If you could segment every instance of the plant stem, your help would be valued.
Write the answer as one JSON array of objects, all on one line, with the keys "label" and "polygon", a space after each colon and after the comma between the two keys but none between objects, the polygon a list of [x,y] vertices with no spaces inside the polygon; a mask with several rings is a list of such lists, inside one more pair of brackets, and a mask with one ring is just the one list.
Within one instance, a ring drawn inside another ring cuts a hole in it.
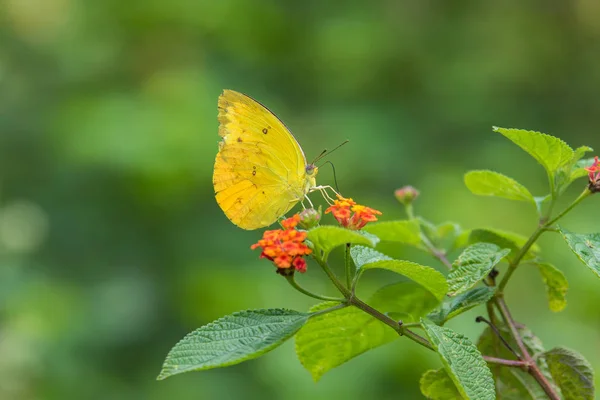
[{"label": "plant stem", "polygon": [[437,259],[445,266],[449,269],[452,269],[452,265],[448,259],[447,259],[445,251],[437,249],[431,242],[428,237],[421,232],[421,239],[429,253],[435,258]]},{"label": "plant stem", "polygon": [[500,282],[498,286],[497,292],[497,296],[500,296],[502,293],[504,288],[508,282],[510,278],[515,271],[519,264],[521,260],[526,254],[545,229],[545,225],[543,225],[537,227],[537,228],[525,244],[520,250],[518,254],[510,262],[506,273],[503,278]]},{"label": "plant stem", "polygon": [[329,267],[328,264],[319,257],[315,256],[314,258],[336,287],[344,296],[347,304],[353,305],[391,327],[392,328],[401,335],[405,336],[419,344],[432,350],[434,350],[433,346],[426,339],[404,327],[402,324],[375,309],[353,295],[351,291],[344,286]]},{"label": "plant stem", "polygon": [[405,211],[409,220],[415,219],[414,218],[414,214],[413,207],[412,203],[408,203],[410,204],[405,204]]},{"label": "plant stem", "polygon": [[342,302],[346,299],[342,298],[338,298],[317,294],[313,293],[302,287],[296,282],[294,274],[289,276],[284,276],[290,285],[300,292],[310,297],[317,299],[327,301],[331,301]]},{"label": "plant stem", "polygon": [[350,254],[350,250],[351,246],[350,243],[346,243],[345,250],[345,271],[347,288],[351,288],[352,286],[352,279],[354,274],[353,273],[351,259]]},{"label": "plant stem", "polygon": [[389,326],[401,335],[405,336],[419,344],[431,350],[435,350],[428,340],[410,330],[401,323],[380,312],[354,296],[349,299],[349,303],[374,317]]},{"label": "plant stem", "polygon": [[504,300],[504,296],[503,292],[506,285],[522,260],[529,250],[541,235],[543,233],[548,230],[556,230],[553,226],[556,222],[562,218],[584,199],[593,193],[587,188],[566,208],[555,217],[548,220],[556,200],[556,194],[552,187],[552,201],[548,211],[544,217],[540,219],[539,225],[509,264],[507,272],[499,284],[497,291],[493,300],[501,314],[504,321],[507,326],[521,353],[519,357],[526,367],[528,372],[538,383],[549,397],[551,400],[559,400],[560,398],[548,380],[543,374],[533,358],[530,354],[521,337],[516,324]]},{"label": "plant stem", "polygon": [[537,240],[541,234],[550,228],[559,220],[563,217],[577,205],[592,193],[587,187],[572,203],[554,218],[549,221],[545,222],[540,221],[541,223],[533,233],[528,240],[515,257],[509,264],[508,270],[498,286],[497,296],[501,296],[506,285],[522,259]]},{"label": "plant stem", "polygon": [[344,297],[346,300],[353,296],[349,289],[344,286],[335,274],[329,267],[326,261],[323,261],[320,257],[316,256],[314,258],[332,282]]},{"label": "plant stem", "polygon": [[504,359],[488,356],[483,356],[484,360],[489,363],[513,367],[526,368],[528,367],[527,363],[523,361],[515,360],[510,360]]},{"label": "plant stem", "polygon": [[544,376],[532,357],[529,353],[519,333],[514,320],[502,296],[496,299],[496,304],[503,318],[518,346],[521,352],[522,360],[525,364],[529,373],[538,383],[549,397],[552,400],[560,400],[560,398],[546,377]]},{"label": "plant stem", "polygon": [[[485,322],[490,328],[496,336],[504,345],[504,346],[520,360],[522,359],[521,357],[504,338],[501,333],[496,326],[489,321],[484,318],[480,316],[476,318],[476,322]],[[495,353],[498,353],[497,349]]]},{"label": "plant stem", "polygon": [[314,317],[331,312],[348,307],[349,305],[346,303],[341,303],[339,304],[338,304],[329,308],[318,311],[311,314],[311,317]]},{"label": "plant stem", "polygon": [[586,186],[586,188],[569,206],[550,221],[545,224],[545,228],[549,228],[568,213],[583,200],[592,194],[592,193]]}]

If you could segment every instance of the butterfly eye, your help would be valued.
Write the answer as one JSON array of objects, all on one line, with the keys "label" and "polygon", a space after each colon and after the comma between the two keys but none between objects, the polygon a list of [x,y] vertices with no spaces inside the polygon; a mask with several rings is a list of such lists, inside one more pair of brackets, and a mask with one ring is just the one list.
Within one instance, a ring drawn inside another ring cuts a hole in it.
[{"label": "butterfly eye", "polygon": [[317,173],[318,169],[314,164],[308,164],[305,169],[307,174],[309,175],[313,175]]}]

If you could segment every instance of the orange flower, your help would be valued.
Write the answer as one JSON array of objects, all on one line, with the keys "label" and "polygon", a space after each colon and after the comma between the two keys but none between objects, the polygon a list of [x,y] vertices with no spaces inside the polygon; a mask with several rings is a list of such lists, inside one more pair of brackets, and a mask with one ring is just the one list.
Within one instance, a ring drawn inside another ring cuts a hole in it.
[{"label": "orange flower", "polygon": [[377,221],[376,215],[380,215],[383,214],[379,211],[363,205],[359,205],[350,198],[345,198],[339,195],[338,196],[338,200],[335,200],[333,205],[326,209],[325,213],[331,212],[336,219],[343,227],[354,230],[362,229],[367,223]]},{"label": "orange flower", "polygon": [[306,262],[302,256],[311,254],[312,251],[304,242],[306,238],[306,232],[302,232],[295,229],[300,221],[300,216],[297,214],[281,222],[283,229],[265,231],[261,240],[251,246],[251,249],[262,248],[262,252],[259,258],[266,258],[273,262],[278,269],[278,272],[284,275],[291,274],[296,270],[302,272],[306,272]]},{"label": "orange flower", "polygon": [[585,168],[588,172],[589,181],[590,185],[589,187],[591,191],[595,193],[600,191],[600,164],[599,157],[596,155],[593,165],[588,168]]}]

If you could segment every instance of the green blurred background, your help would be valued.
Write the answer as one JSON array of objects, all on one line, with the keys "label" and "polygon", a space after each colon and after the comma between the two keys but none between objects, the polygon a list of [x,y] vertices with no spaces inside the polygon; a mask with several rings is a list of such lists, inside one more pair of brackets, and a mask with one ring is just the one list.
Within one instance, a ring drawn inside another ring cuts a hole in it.
[{"label": "green blurred background", "polygon": [[[215,203],[210,175],[217,148],[217,98],[223,87],[245,92],[272,108],[294,132],[309,158],[347,138],[352,142],[331,156],[342,192],[385,213],[383,219],[403,217],[392,192],[408,183],[421,189],[417,212],[435,222],[456,221],[468,228],[487,226],[529,234],[536,225],[535,211],[527,204],[472,196],[461,181],[467,169],[494,168],[526,184],[537,196],[545,193],[545,173],[521,150],[490,130],[493,125],[534,129],[560,136],[573,146],[600,147],[597,131],[600,81],[600,3],[593,0],[508,2],[349,1],[199,0],[0,0],[0,399],[298,399],[417,399],[420,373],[440,365],[434,355],[404,339],[364,355],[331,372],[315,385],[294,356],[292,341],[260,359],[229,368],[182,375],[159,382],[155,380],[167,351],[186,333],[225,314],[246,308],[283,307],[305,310],[314,303],[293,290],[249,247],[262,233],[242,231],[228,221]],[[573,256],[557,236],[546,235],[541,242],[548,258],[564,271],[571,284],[568,309],[557,315],[547,310],[543,286],[536,271],[523,266],[509,286],[507,298],[517,319],[528,324],[549,348],[561,344],[578,350],[600,368],[600,281]],[[597,198],[590,199],[564,220],[564,225],[573,231],[594,232],[600,215]],[[449,324],[475,340],[482,327],[472,322],[479,309]],[[315,264],[300,281],[317,291],[332,292]],[[394,248],[395,255],[442,268],[423,254]],[[365,280],[364,292],[397,278],[384,274]],[[332,170],[322,167],[319,183],[332,184]],[[581,179],[566,196],[576,196],[586,182]]]}]

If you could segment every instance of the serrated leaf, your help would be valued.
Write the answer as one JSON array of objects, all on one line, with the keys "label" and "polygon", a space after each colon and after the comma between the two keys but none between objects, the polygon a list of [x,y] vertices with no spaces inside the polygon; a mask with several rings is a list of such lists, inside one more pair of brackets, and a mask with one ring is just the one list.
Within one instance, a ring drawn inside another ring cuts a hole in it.
[{"label": "serrated leaf", "polygon": [[570,248],[581,261],[593,271],[596,275],[600,277],[600,233],[586,234],[578,234],[570,232],[563,228],[560,228],[560,232]]},{"label": "serrated leaf", "polygon": [[[517,368],[508,368],[495,365],[490,365],[496,381],[498,396],[503,400],[547,400],[547,396],[543,390],[532,376],[525,372]],[[514,359],[514,355],[503,345],[489,327],[484,330],[477,343],[479,349],[483,354],[506,359]],[[518,330],[529,353],[533,355],[542,353],[544,350],[542,343],[529,329],[521,326]],[[509,343],[513,349],[518,349],[517,345],[510,335],[507,327],[501,325],[498,328],[503,336]],[[552,378],[545,360],[538,358],[537,363],[544,375],[552,384]]]},{"label": "serrated leaf", "polygon": [[534,202],[534,199],[529,190],[515,180],[497,172],[486,170],[469,171],[464,178],[465,183],[468,189],[473,193],[477,195],[499,197],[512,200]]},{"label": "serrated leaf", "polygon": [[364,227],[363,230],[375,235],[383,241],[398,242],[418,247],[421,243],[419,222],[414,219],[409,220],[403,220],[379,222],[370,224]]},{"label": "serrated leaf", "polygon": [[594,149],[588,146],[579,146],[574,152],[573,160],[572,161],[576,163],[582,159],[586,153],[594,151],[592,150]]},{"label": "serrated leaf", "polygon": [[[511,232],[489,228],[483,229],[474,229],[463,232],[457,239],[455,245],[457,247],[465,247],[470,244],[481,242],[490,243],[494,244],[502,248],[507,248],[511,250],[511,254],[508,256],[515,256],[523,245],[527,242],[527,238],[521,235]],[[539,245],[534,244],[527,253],[524,258],[525,260],[529,259],[536,258],[540,251]]]},{"label": "serrated leaf", "polygon": [[564,400],[593,400],[595,397],[594,374],[593,368],[590,364],[583,356],[576,352],[562,347],[557,347],[547,352],[543,355],[547,362],[552,376],[561,390]]},{"label": "serrated leaf", "polygon": [[404,323],[415,322],[419,322],[421,317],[425,315],[439,304],[439,300],[423,287],[413,282],[408,281],[406,282],[399,282],[382,287],[373,294],[369,303],[380,311],[389,315],[401,313],[404,314],[400,318]]},{"label": "serrated leaf", "polygon": [[422,319],[422,326],[426,333],[431,343],[438,353],[448,374],[463,397],[467,399],[492,400],[496,399],[494,381],[491,372],[478,349],[465,336],[448,328],[438,326],[430,321]]},{"label": "serrated leaf", "polygon": [[566,293],[568,289],[568,282],[565,276],[561,271],[551,264],[547,263],[536,263],[545,285],[550,309],[551,311],[556,312],[562,311],[566,306]]},{"label": "serrated leaf", "polygon": [[357,232],[339,227],[333,226],[320,226],[308,231],[307,238],[316,248],[322,250],[327,258],[328,253],[336,247],[343,245],[347,243],[358,244],[369,246],[375,246],[376,244],[369,238]]},{"label": "serrated leaf", "polygon": [[360,273],[370,269],[385,269],[402,275],[412,280],[431,292],[435,297],[441,300],[445,295],[447,291],[447,284],[444,275],[432,268],[408,261],[393,259],[375,250],[361,246],[354,246],[351,250],[351,255],[357,268]]},{"label": "serrated leaf", "polygon": [[[385,324],[359,309],[354,307],[348,307],[332,312],[312,317],[296,336],[296,353],[301,363],[311,374],[314,380],[318,381],[326,372],[369,350],[387,343],[399,337],[395,331]],[[336,303],[326,302],[312,308],[311,313],[330,307]]]},{"label": "serrated leaf", "polygon": [[574,152],[570,146],[560,139],[553,136],[538,132],[525,130],[494,127],[494,131],[500,133],[519,146],[537,160],[546,170],[552,182],[558,170],[571,162],[574,156]]},{"label": "serrated leaf", "polygon": [[438,325],[442,325],[447,321],[481,304],[485,303],[492,298],[495,292],[495,288],[491,287],[478,287],[480,288],[475,288],[454,297],[444,299],[444,302],[429,314],[426,316],[431,320]]},{"label": "serrated leaf", "polygon": [[420,379],[420,388],[421,392],[427,399],[434,400],[462,400],[463,398],[445,369],[440,369],[438,370],[430,370],[425,372]]},{"label": "serrated leaf", "polygon": [[488,275],[491,270],[506,256],[510,253],[510,249],[502,249],[495,244],[487,243],[476,243],[465,249],[454,263],[453,268],[449,274],[447,279],[449,288],[448,296],[453,296],[457,294],[465,292],[477,284]]},{"label": "serrated leaf", "polygon": [[233,365],[256,358],[280,345],[296,333],[308,320],[310,314],[284,309],[269,309],[265,310],[251,310],[238,312],[215,321],[196,330],[189,334],[173,347],[168,354],[157,379],[161,380],[174,375],[190,371],[197,371]]}]

